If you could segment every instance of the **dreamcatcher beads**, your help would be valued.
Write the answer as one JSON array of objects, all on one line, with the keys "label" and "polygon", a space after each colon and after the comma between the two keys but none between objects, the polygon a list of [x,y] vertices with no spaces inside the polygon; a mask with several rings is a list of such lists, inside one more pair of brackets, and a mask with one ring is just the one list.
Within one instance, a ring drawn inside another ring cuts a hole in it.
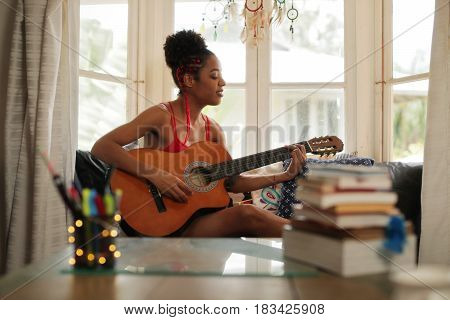
[{"label": "dreamcatcher beads", "polygon": [[298,18],[299,14],[297,9],[295,7],[294,9],[294,4],[293,0],[292,0],[291,4],[291,8],[287,11],[287,17],[291,22],[290,28],[289,29],[291,33],[292,40],[293,42],[294,36],[294,29],[293,25],[294,21]]}]

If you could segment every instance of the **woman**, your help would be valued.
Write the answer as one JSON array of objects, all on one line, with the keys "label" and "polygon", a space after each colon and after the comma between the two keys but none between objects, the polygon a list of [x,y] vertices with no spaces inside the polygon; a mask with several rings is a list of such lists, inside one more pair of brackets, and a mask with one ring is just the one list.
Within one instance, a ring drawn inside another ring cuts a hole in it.
[{"label": "woman", "polygon": [[[204,39],[197,32],[184,30],[167,37],[164,47],[166,63],[171,70],[173,78],[180,91],[176,100],[150,107],[130,122],[115,129],[98,140],[92,148],[92,154],[102,160],[139,177],[150,180],[164,195],[180,202],[186,202],[191,193],[187,185],[174,175],[159,169],[146,167],[121,148],[148,133],[149,139],[147,147],[172,152],[180,152],[197,141],[210,140],[224,145],[224,136],[219,125],[200,112],[207,105],[219,105],[223,95],[223,88],[226,84],[221,74],[221,67],[218,59],[206,46]],[[173,235],[188,237],[262,236],[277,237],[281,236],[282,228],[289,221],[249,204],[228,208],[192,219]],[[255,190],[291,179],[297,175],[306,159],[304,148],[291,147],[293,161],[285,172],[276,175],[262,176],[237,176],[227,181],[227,189],[231,192],[239,193]]]}]

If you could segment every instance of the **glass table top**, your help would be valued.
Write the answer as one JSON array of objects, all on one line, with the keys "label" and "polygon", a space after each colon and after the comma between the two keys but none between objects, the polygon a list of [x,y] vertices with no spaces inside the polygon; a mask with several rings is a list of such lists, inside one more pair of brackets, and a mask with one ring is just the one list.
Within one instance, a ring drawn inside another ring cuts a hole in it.
[{"label": "glass table top", "polygon": [[[252,238],[118,238],[116,244],[122,255],[116,261],[113,273],[140,275],[186,275],[209,276],[252,276],[305,277],[318,275],[317,269],[283,257],[282,242],[279,238],[270,239]],[[77,270],[76,273],[98,273],[94,270]],[[68,265],[62,272],[71,272]]]}]

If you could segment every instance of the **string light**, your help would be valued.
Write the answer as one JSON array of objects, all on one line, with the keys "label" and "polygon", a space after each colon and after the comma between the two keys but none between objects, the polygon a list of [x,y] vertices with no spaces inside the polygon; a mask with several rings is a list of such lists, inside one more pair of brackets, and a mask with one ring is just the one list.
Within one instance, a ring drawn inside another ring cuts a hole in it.
[{"label": "string light", "polygon": [[[105,219],[99,219],[96,217],[91,217],[87,216],[79,219],[74,220],[74,224],[67,227],[68,235],[68,242],[72,244],[73,243],[74,256],[68,260],[69,264],[76,267],[94,269],[100,266],[108,268],[114,266],[114,258],[118,258],[122,255],[117,249],[117,247],[112,238],[119,236],[117,226],[122,219],[119,211],[117,211],[111,216],[109,216]],[[82,249],[82,243],[87,235],[85,229],[91,229],[91,224],[95,224],[99,229],[100,237],[97,236],[93,239],[94,243],[93,251],[89,252]],[[99,249],[105,247],[108,249]]]}]

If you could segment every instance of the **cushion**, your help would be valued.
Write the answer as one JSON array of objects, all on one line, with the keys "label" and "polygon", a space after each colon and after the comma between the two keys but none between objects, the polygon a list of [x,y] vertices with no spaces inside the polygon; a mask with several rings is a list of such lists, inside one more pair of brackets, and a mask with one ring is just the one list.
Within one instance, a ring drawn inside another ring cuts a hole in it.
[{"label": "cushion", "polygon": [[98,193],[103,193],[105,189],[107,181],[107,178],[111,172],[111,167],[107,164],[99,159],[93,156],[90,152],[86,151],[76,150],[75,175],[75,182],[80,184],[84,188],[94,188]]},{"label": "cushion", "polygon": [[[296,199],[296,191],[297,185],[296,181],[298,177],[304,177],[308,170],[307,165],[311,163],[330,164],[358,165],[371,166],[374,164],[374,160],[369,158],[350,157],[350,158],[337,159],[333,160],[328,160],[312,159],[308,158],[306,161],[306,165],[296,178],[285,182],[282,184],[281,193],[280,203],[278,209],[277,215],[286,218],[290,218],[293,214],[292,205],[302,202]],[[283,162],[283,169],[287,169],[290,163],[291,159],[288,159]]]},{"label": "cushion", "polygon": [[393,190],[398,194],[398,200],[396,206],[405,217],[405,219],[412,221],[416,235],[420,236],[421,222],[421,193],[422,179],[423,163],[413,163],[391,162],[385,163],[377,163],[376,166],[380,166],[387,167],[392,178],[393,184]]},{"label": "cushion", "polygon": [[[281,184],[278,184],[264,188],[257,190],[251,192],[252,203],[256,206],[263,209],[276,212],[278,209],[279,202],[281,197]],[[266,166],[252,170],[248,172],[244,173],[244,175],[268,175],[280,173],[284,170],[281,162],[270,165]]]}]

